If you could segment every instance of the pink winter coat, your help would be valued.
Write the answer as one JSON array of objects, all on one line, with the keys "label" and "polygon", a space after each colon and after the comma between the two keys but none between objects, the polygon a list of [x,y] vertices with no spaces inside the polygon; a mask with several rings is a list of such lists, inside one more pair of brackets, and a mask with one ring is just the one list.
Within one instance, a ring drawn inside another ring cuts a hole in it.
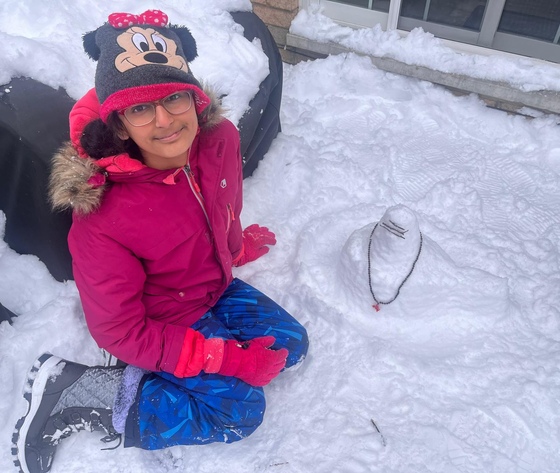
[{"label": "pink winter coat", "polygon": [[[96,161],[77,157],[75,148],[68,144],[55,158],[51,184],[56,205],[56,199],[73,200],[65,205],[74,207],[74,215],[68,241],[73,260],[74,277],[79,291],[88,327],[98,345],[125,362],[150,370],[173,372],[177,365],[188,328],[215,304],[232,280],[232,259],[240,253],[242,246],[242,235],[239,217],[242,206],[242,166],[238,131],[229,120],[214,118],[209,126],[202,127],[191,148],[188,167],[164,172],[149,168],[126,155]],[[98,181],[103,179],[99,166],[105,171],[106,183],[99,187]]]}]

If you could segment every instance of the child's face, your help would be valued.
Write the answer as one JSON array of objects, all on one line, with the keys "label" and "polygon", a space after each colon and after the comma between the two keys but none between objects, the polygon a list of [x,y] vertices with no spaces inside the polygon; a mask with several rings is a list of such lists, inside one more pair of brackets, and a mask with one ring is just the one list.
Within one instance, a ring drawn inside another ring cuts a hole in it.
[{"label": "child's face", "polygon": [[155,118],[148,124],[141,126],[132,126],[122,114],[120,117],[126,129],[127,134],[119,137],[123,139],[131,138],[139,147],[146,165],[155,169],[173,169],[183,166],[187,163],[188,151],[196,136],[198,128],[198,121],[195,106],[190,107],[186,112],[176,115],[170,114],[163,106],[157,105],[155,112]]}]

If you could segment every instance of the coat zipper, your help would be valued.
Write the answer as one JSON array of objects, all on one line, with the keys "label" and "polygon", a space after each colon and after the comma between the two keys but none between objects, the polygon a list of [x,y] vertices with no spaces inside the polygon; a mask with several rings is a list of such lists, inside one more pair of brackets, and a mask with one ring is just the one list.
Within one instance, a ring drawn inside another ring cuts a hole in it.
[{"label": "coat zipper", "polygon": [[189,185],[193,193],[200,205],[203,211],[209,227],[212,232],[212,226],[211,226],[209,217],[205,208],[204,202],[204,198],[201,193],[200,188],[197,183],[194,177],[194,174],[191,169],[189,164],[186,164],[183,170],[186,174]]},{"label": "coat zipper", "polygon": [[229,202],[227,205],[228,214],[229,218],[228,219],[228,223],[226,229],[226,233],[228,233],[231,227],[231,225],[235,220],[235,216],[233,211],[232,206]]}]

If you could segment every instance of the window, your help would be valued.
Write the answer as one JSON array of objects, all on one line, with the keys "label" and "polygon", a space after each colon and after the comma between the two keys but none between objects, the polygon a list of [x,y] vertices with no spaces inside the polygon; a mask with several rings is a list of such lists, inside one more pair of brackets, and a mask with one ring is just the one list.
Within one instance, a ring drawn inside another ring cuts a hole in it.
[{"label": "window", "polygon": [[400,16],[418,19],[429,22],[480,31],[480,27],[482,20],[482,15],[486,6],[487,0],[477,0],[465,1],[457,0],[453,1],[445,0],[403,0],[401,4]]},{"label": "window", "polygon": [[360,7],[384,12],[388,12],[390,3],[389,0],[341,0],[338,2],[346,4]]},{"label": "window", "polygon": [[332,1],[321,0],[321,4],[325,5],[325,14],[336,20],[360,26],[372,26],[378,22],[384,29],[398,29],[406,31],[419,27],[441,38],[543,59],[560,63],[560,0],[336,0]]},{"label": "window", "polygon": [[525,2],[517,0],[507,0],[504,7],[500,22],[498,27],[498,31],[537,39],[558,44],[560,25],[560,2],[547,0],[534,0],[529,2]]}]

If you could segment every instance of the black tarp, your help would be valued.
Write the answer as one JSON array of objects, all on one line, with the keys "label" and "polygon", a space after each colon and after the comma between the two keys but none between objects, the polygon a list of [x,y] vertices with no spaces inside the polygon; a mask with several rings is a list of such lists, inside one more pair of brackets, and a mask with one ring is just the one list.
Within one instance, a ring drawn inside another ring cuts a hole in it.
[{"label": "black tarp", "polygon": [[[68,115],[74,102],[63,89],[56,90],[29,78],[15,78],[8,84],[0,87],[0,208],[7,217],[5,240],[12,249],[21,254],[34,254],[43,261],[53,276],[60,281],[72,279],[71,262],[66,240],[71,221],[70,212],[55,213],[51,212],[47,196],[47,189],[51,158],[64,141],[69,140]],[[233,12],[233,19],[244,27],[244,35],[250,41],[258,37],[269,60],[270,75],[261,84],[259,91],[249,104],[249,109],[240,120],[241,149],[244,161],[244,177],[251,175],[280,129],[279,111],[282,91],[282,64],[280,55],[272,37],[265,24],[252,12]]]},{"label": "black tarp", "polygon": [[48,202],[47,193],[50,159],[63,142],[69,139],[68,122],[68,115],[74,102],[62,89],[56,90],[33,80],[18,78],[1,89],[10,91],[3,93],[0,99],[0,208],[6,216],[5,240],[12,249],[21,254],[34,254],[42,260],[57,280],[71,279],[71,265],[66,240],[71,221],[70,213],[53,213]]},{"label": "black tarp", "polygon": [[16,315],[7,309],[1,304],[0,305],[0,323],[4,321],[6,321],[11,322],[12,318]]},{"label": "black tarp", "polygon": [[263,51],[269,59],[269,74],[260,85],[259,91],[249,104],[249,109],[241,119],[238,126],[241,139],[241,151],[244,162],[243,173],[245,178],[250,176],[256,168],[259,162],[267,152],[273,140],[281,130],[279,113],[281,103],[283,80],[283,71],[282,60],[276,44],[266,25],[251,12],[235,12],[231,14],[235,21],[244,27],[244,37],[252,42],[254,38],[259,38]]}]

